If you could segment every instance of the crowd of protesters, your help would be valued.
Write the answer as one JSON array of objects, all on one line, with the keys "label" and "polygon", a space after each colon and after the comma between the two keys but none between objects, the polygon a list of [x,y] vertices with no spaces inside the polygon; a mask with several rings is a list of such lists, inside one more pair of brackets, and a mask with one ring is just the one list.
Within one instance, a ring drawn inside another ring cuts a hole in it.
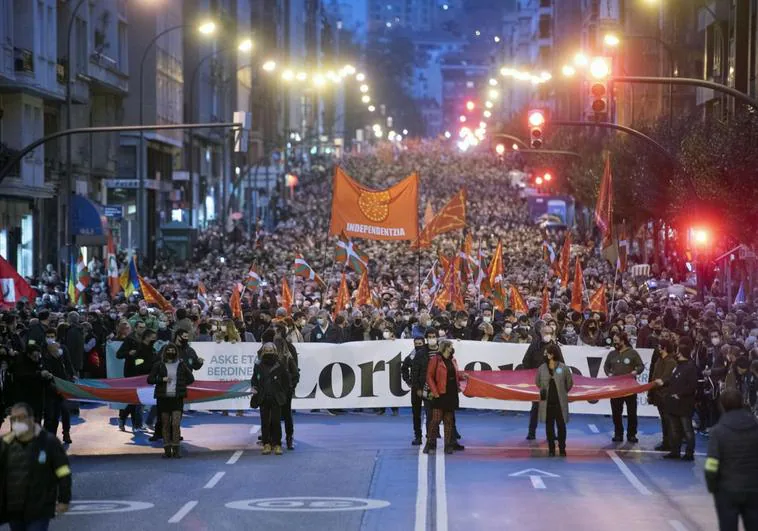
[{"label": "crowd of protesters", "polygon": [[[130,415],[133,428],[138,430],[157,422],[155,440],[164,439],[169,457],[177,454],[182,392],[202,362],[188,344],[192,342],[256,342],[275,346],[288,378],[281,392],[273,392],[264,406],[273,418],[289,409],[296,372],[287,356],[297,362],[297,343],[384,340],[411,338],[428,347],[430,332],[438,338],[525,344],[524,368],[540,368],[548,345],[606,346],[618,360],[629,359],[625,351],[642,348],[656,349],[651,368],[608,361],[606,374],[649,373],[650,381],[660,382],[648,397],[662,412],[663,440],[660,447],[676,455],[675,441],[691,438],[684,419],[693,408],[696,427],[705,434],[719,420],[718,395],[725,389],[738,389],[746,406],[755,410],[758,381],[758,310],[751,302],[730,306],[715,285],[701,301],[675,283],[684,281],[680,260],[661,256],[649,277],[641,278],[617,270],[599,253],[591,229],[574,230],[572,255],[582,262],[587,293],[605,283],[610,313],[570,310],[571,286],[562,287],[543,258],[544,241],[560,249],[566,231],[547,231],[531,221],[526,201],[498,159],[485,154],[452,154],[432,144],[397,154],[352,155],[341,162],[348,173],[369,187],[384,188],[415,171],[421,176],[420,210],[429,202],[436,212],[461,186],[468,190],[467,231],[488,260],[499,240],[503,241],[504,281],[519,288],[530,310],[519,314],[493,307],[473,283],[466,286],[465,309],[433,307],[432,281],[424,281],[439,251],[450,256],[460,248],[461,230],[436,237],[432,249],[418,253],[405,242],[356,242],[369,256],[369,279],[381,302],[376,306],[354,307],[332,314],[343,265],[334,263],[335,239],[326,237],[330,206],[331,168],[319,166],[302,175],[293,197],[283,206],[274,227],[234,227],[232,238],[224,227],[212,226],[200,234],[193,258],[182,265],[159,262],[141,267],[140,273],[170,301],[176,312],[163,312],[144,303],[138,295],[109,297],[103,263],[94,257],[88,263],[92,280],[84,295],[85,305],[67,303],[62,278],[49,266],[36,281],[40,297],[0,314],[0,387],[4,408],[20,401],[30,404],[35,418],[54,434],[62,422],[63,440],[70,443],[70,409],[52,385],[53,378],[106,377],[106,343],[111,340],[122,341],[118,357],[125,359],[125,376],[149,375],[156,384],[159,407],[143,419],[141,407],[133,406],[121,412],[119,425],[123,429]],[[534,406],[528,436],[533,439],[538,416],[557,426],[559,448],[565,450],[563,400],[556,394],[544,407]],[[233,285],[243,282],[252,262],[263,279],[259,290],[247,290],[242,297],[242,319],[233,319],[229,301]],[[636,442],[636,400],[617,399],[612,406],[616,440],[623,439],[622,410],[628,408],[627,440]],[[299,252],[326,281],[327,286],[293,277],[294,252]],[[285,276],[292,283],[294,307],[281,308],[280,283]],[[270,426],[263,447],[276,453],[282,434]],[[671,392],[676,384],[693,379],[697,389],[681,403],[681,392]],[[420,402],[414,399],[414,445],[420,437]],[[420,396],[429,397],[417,372],[407,380]],[[542,289],[549,287],[549,311],[540,316]],[[548,371],[561,369],[562,358],[551,350]],[[350,291],[357,289],[358,275],[346,272]],[[291,416],[285,428],[287,446],[292,446]],[[445,418],[451,405],[445,404],[431,418]],[[207,301],[197,298],[200,282],[208,289]],[[633,246],[630,262],[641,261],[642,251]],[[253,384],[263,390],[264,370]],[[689,363],[687,372],[677,367],[682,358]],[[440,374],[452,364],[441,359]],[[442,342],[445,355],[455,349]],[[446,432],[446,446],[455,446]],[[543,373],[537,383],[548,382]]]}]

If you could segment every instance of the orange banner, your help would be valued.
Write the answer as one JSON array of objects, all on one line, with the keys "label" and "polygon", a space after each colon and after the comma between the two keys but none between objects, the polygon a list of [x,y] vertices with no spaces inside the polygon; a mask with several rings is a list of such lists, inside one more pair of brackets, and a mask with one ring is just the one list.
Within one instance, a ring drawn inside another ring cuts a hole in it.
[{"label": "orange banner", "polygon": [[419,182],[417,174],[413,174],[390,188],[385,190],[373,190],[363,187],[344,172],[341,168],[337,167],[334,179],[330,235],[338,235],[343,232],[349,237],[377,240],[415,240],[418,235],[418,196]]}]

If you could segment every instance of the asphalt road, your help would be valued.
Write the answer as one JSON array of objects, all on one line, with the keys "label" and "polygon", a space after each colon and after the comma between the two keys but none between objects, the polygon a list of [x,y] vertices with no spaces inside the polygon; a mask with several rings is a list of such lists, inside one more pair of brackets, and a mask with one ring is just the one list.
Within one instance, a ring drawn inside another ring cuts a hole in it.
[{"label": "asphalt road", "polygon": [[[141,529],[302,531],[306,530],[383,531],[389,530],[436,531],[522,530],[711,531],[717,528],[713,504],[704,486],[702,454],[693,463],[664,461],[652,448],[657,442],[657,420],[642,419],[640,445],[615,445],[610,442],[611,422],[607,417],[573,415],[569,427],[568,458],[547,458],[545,441],[525,442],[526,416],[468,411],[459,413],[459,426],[467,451],[450,456],[441,454],[426,456],[410,445],[411,426],[409,412],[403,409],[399,417],[352,414],[336,417],[314,414],[296,415],[296,450],[281,456],[263,456],[255,443],[258,417],[224,417],[212,415],[187,419],[185,458],[166,461],[139,436],[130,441],[113,427],[88,421],[74,429],[74,446],[83,444],[84,427],[102,434],[97,442],[110,441],[109,455],[72,455],[75,500],[69,514],[56,519],[51,529],[126,531]],[[193,444],[192,432],[212,438],[214,431],[230,439],[233,425],[238,447],[214,451],[212,443]],[[149,453],[120,454],[119,449],[135,444]],[[698,440],[698,452],[704,451],[706,440]]]}]

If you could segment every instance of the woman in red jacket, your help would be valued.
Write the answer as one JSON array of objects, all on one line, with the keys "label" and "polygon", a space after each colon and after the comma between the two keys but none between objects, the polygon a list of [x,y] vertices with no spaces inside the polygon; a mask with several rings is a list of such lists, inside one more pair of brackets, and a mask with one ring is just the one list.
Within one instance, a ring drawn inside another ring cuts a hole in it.
[{"label": "woman in red jacket", "polygon": [[454,351],[452,341],[442,339],[439,343],[439,353],[431,357],[428,363],[426,381],[431,397],[431,418],[429,425],[426,444],[422,452],[427,453],[436,449],[436,442],[439,435],[439,423],[444,420],[444,431],[445,453],[452,454],[454,450],[454,411],[458,402],[459,383],[464,378],[458,371],[457,363],[453,357]]}]

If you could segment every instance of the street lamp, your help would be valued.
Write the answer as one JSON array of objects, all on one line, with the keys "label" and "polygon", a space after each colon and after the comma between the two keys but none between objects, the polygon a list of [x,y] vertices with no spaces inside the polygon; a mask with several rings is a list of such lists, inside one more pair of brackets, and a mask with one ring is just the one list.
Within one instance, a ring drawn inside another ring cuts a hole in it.
[{"label": "street lamp", "polygon": [[571,65],[564,65],[562,68],[562,74],[566,77],[573,77],[576,73],[576,68]]},{"label": "street lamp", "polygon": [[576,66],[583,67],[587,66],[589,63],[589,59],[584,53],[580,52],[574,56],[574,63]]},{"label": "street lamp", "polygon": [[271,60],[268,60],[263,63],[262,68],[264,71],[271,72],[275,70],[277,65],[275,61]]},{"label": "street lamp", "polygon": [[366,104],[370,103],[371,99],[370,96],[366,95],[363,95],[361,99],[362,102]]},{"label": "street lamp", "polygon": [[604,44],[607,46],[612,47],[614,48],[619,46],[620,42],[620,40],[618,36],[614,34],[610,33],[604,36]]},{"label": "street lamp", "polygon": [[596,79],[606,79],[609,75],[610,71],[610,67],[608,63],[604,58],[599,57],[593,59],[590,65],[590,74]]},{"label": "street lamp", "polygon": [[[141,251],[146,254],[147,244],[146,195],[145,183],[147,171],[147,161],[144,130],[140,130],[139,137],[139,151],[138,155],[139,169],[139,184],[137,196],[138,244]],[[148,42],[141,58],[139,72],[139,124],[144,126],[144,106],[143,102],[144,92],[144,70],[145,62],[150,51],[160,38],[170,32],[181,29],[186,29],[194,27],[190,24],[181,24],[166,29],[160,32]],[[215,31],[216,26],[214,21],[204,21],[197,26],[198,32],[204,36],[212,35]]]}]

